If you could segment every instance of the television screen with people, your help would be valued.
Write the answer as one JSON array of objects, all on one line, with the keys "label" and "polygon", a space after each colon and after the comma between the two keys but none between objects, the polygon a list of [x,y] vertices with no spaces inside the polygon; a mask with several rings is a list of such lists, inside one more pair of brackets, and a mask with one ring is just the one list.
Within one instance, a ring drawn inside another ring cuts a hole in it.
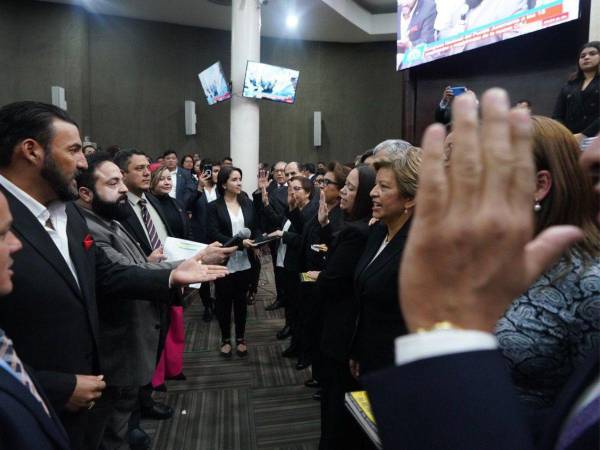
[{"label": "television screen with people", "polygon": [[200,73],[198,76],[206,97],[208,104],[213,105],[231,98],[231,90],[225,78],[223,70],[220,61],[218,61]]},{"label": "television screen with people", "polygon": [[577,19],[580,11],[579,0],[397,0],[398,14],[397,54],[396,65],[397,70],[401,70],[480,47]]},{"label": "television screen with people", "polygon": [[295,70],[256,62],[248,61],[247,66],[243,90],[243,96],[251,98],[266,99],[287,103],[294,103],[296,95],[296,88],[300,71]]}]

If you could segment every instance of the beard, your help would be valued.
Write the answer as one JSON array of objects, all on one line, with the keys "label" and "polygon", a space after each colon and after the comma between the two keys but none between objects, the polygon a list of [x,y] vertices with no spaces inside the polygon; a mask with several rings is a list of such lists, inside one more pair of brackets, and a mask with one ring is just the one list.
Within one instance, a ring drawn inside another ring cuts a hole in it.
[{"label": "beard", "polygon": [[51,155],[47,152],[41,172],[41,176],[48,182],[53,189],[60,201],[66,201],[64,202],[75,200],[79,197],[77,187],[74,181],[79,173],[78,169],[70,180],[59,168]]},{"label": "beard", "polygon": [[128,207],[127,195],[124,195],[115,202],[107,202],[101,199],[95,191],[92,200],[92,210],[101,217],[107,220],[114,220],[121,221],[129,217],[131,211]]}]

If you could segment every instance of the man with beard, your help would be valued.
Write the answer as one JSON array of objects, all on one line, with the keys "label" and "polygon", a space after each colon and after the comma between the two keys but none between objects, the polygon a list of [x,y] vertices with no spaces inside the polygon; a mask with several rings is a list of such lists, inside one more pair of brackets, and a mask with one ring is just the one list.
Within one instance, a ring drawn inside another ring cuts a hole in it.
[{"label": "man with beard", "polygon": [[78,127],[64,110],[44,103],[27,101],[9,104],[0,108],[0,188],[6,197],[13,216],[12,231],[23,244],[22,250],[14,256],[14,289],[0,304],[0,326],[12,339],[22,361],[29,365],[52,405],[56,409],[75,449],[96,448],[97,438],[89,422],[89,411],[105,389],[98,351],[98,322],[96,302],[96,289],[105,297],[140,298],[159,301],[169,297],[172,287],[210,280],[227,275],[222,267],[202,264],[200,254],[186,261],[173,270],[151,270],[115,264],[95,245],[80,211],[71,202],[77,195],[75,176],[87,167]]},{"label": "man with beard", "polygon": [[[139,388],[150,382],[156,362],[160,328],[159,301],[125,301],[121,298],[112,297],[107,299],[102,298],[98,304],[99,326],[99,352],[107,387],[91,413],[93,422],[102,437],[102,444],[108,449],[126,447],[129,418],[137,403]],[[173,268],[177,264],[152,262],[163,258],[159,249],[148,258],[134,239],[119,222],[130,214],[128,206],[127,191],[120,169],[111,161],[110,155],[97,153],[88,158],[88,168],[78,175],[79,198],[78,202],[89,229],[97,246],[103,249],[109,259],[120,264],[155,269]]]}]

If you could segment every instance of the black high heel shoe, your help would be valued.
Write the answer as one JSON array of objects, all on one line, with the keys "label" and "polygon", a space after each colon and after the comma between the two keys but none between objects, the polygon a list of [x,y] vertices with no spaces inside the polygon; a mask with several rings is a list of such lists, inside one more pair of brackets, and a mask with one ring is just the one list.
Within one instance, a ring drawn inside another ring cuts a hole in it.
[{"label": "black high heel shoe", "polygon": [[220,353],[221,356],[228,359],[232,357],[232,347],[231,343],[229,340],[223,342],[221,346]]},{"label": "black high heel shoe", "polygon": [[[248,354],[247,347],[246,343],[244,339],[236,339],[237,348],[236,349],[236,354],[240,357],[246,357]],[[240,346],[244,346],[241,348],[240,350]]]}]

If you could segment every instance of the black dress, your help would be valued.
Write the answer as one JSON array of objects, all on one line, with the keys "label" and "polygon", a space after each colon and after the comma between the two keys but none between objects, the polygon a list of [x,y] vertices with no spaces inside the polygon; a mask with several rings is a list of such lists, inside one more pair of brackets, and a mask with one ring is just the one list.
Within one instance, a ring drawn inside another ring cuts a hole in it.
[{"label": "black dress", "polygon": [[581,133],[588,137],[594,136],[599,132],[600,126],[600,75],[596,75],[594,79],[588,85],[585,90],[581,90],[582,80],[578,79],[570,81],[564,85],[558,97],[553,115],[553,118],[561,122],[574,134]]}]

